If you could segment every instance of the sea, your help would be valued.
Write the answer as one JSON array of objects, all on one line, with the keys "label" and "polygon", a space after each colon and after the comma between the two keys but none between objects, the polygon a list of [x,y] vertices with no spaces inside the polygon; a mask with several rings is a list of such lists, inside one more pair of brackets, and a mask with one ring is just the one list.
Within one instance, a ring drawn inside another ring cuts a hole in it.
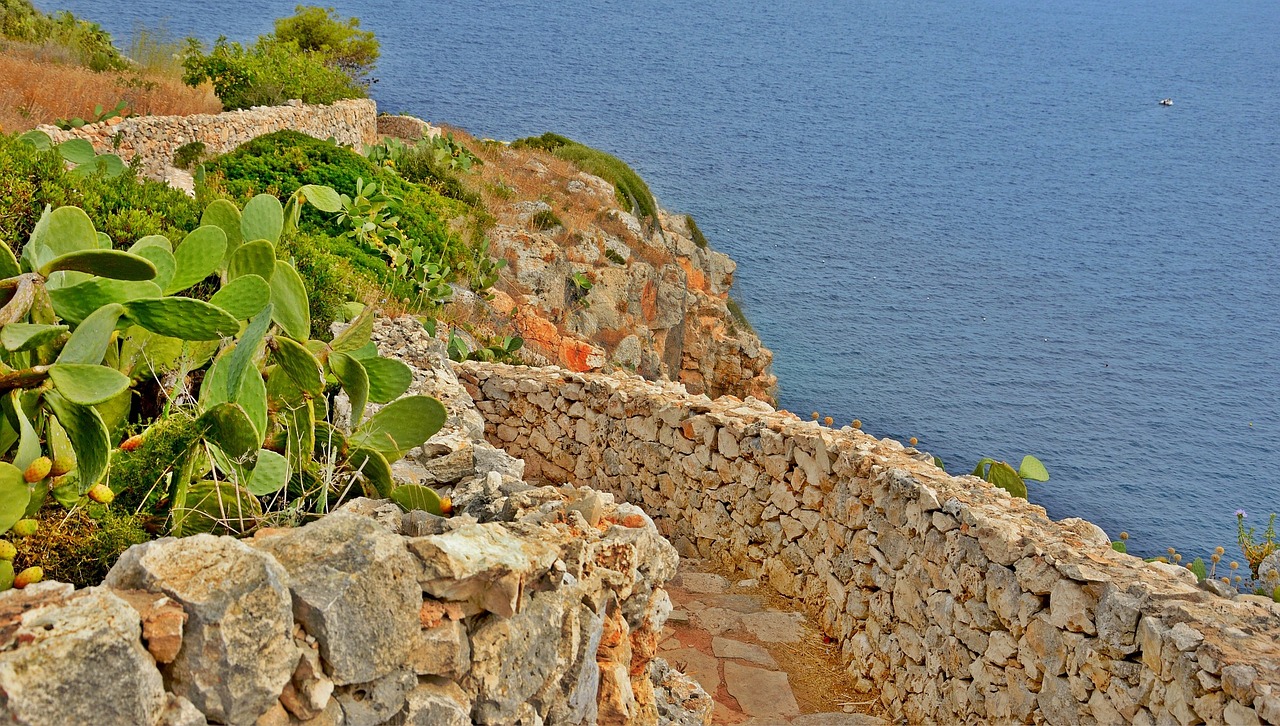
[{"label": "sea", "polygon": [[[713,245],[738,261],[734,294],[775,359],[780,405],[807,417],[813,410],[882,437],[915,438],[953,473],[967,473],[982,456],[1017,463],[1028,453],[1044,461],[1052,479],[1030,484],[1030,498],[1055,518],[1086,517],[1115,537],[1126,531],[1131,553],[1206,556],[1220,544],[1236,559],[1237,509],[1261,532],[1280,503],[1280,12],[1274,0],[1055,0],[813,0],[809,1],[435,0],[326,0],[379,35],[383,51],[372,92],[383,111],[409,113],[501,140],[554,131],[616,154],[641,172],[664,207],[693,215]],[[36,0],[42,10],[67,9],[97,21],[124,42],[140,28],[181,36],[251,40],[293,9],[296,0],[132,1]]]}]

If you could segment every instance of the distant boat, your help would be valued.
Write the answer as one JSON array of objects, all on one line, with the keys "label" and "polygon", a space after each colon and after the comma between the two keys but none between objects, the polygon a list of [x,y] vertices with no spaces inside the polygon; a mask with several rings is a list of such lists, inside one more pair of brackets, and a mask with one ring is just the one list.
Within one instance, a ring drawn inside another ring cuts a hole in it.
[{"label": "distant boat", "polygon": [[1172,106],[1173,102],[1171,98],[1164,98],[1159,101],[1159,105],[1166,106]]}]

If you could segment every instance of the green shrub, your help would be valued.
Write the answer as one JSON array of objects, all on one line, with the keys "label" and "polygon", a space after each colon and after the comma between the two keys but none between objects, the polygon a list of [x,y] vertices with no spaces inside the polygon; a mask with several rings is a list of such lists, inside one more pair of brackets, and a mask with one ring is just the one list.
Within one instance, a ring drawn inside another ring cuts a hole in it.
[{"label": "green shrub", "polygon": [[198,40],[190,39],[183,58],[184,82],[193,86],[209,80],[226,110],[279,105],[290,99],[298,99],[310,104],[328,104],[343,99],[366,97],[366,88],[342,70],[327,64],[321,56],[300,50],[295,43],[263,38],[248,48],[221,36],[208,53]]},{"label": "green shrub", "polygon": [[274,35],[277,40],[294,43],[301,51],[316,54],[329,65],[341,70],[354,79],[363,79],[372,71],[380,54],[380,46],[373,32],[359,29],[359,19],[352,17],[343,21],[333,8],[297,5],[294,16],[275,20]]},{"label": "green shrub", "polygon": [[545,209],[532,214],[531,223],[534,229],[543,231],[553,229],[557,227],[563,226],[562,220],[551,210]]},{"label": "green shrub", "polygon": [[327,185],[343,193],[352,193],[359,178],[374,178],[379,172],[374,165],[353,150],[291,130],[284,130],[258,137],[223,155],[207,161],[205,167],[206,175],[222,177],[220,183],[228,194],[238,199],[246,200],[256,194],[267,192],[284,197],[306,184]]},{"label": "green shrub", "polygon": [[396,163],[396,170],[407,181],[429,185],[443,196],[458,200],[474,207],[482,204],[479,195],[466,189],[455,172],[449,169],[448,165],[437,160],[433,147],[424,143],[406,149]]},{"label": "green shrub", "polygon": [[173,159],[173,165],[180,169],[189,169],[197,163],[204,156],[206,149],[205,143],[198,141],[194,141],[178,147],[175,151]]},{"label": "green shrub", "polygon": [[735,322],[745,328],[748,332],[755,333],[754,329],[734,298],[728,297],[726,300],[726,306],[732,317]]},{"label": "green shrub", "polygon": [[27,0],[0,0],[0,36],[13,40],[36,44],[49,43],[66,48],[77,62],[95,71],[120,70],[127,68],[129,64],[114,46],[110,35],[97,24],[79,19],[69,12],[59,12],[52,15],[46,15],[38,10]]},{"label": "green shrub", "polygon": [[105,233],[118,243],[127,245],[145,235],[162,234],[176,240],[198,225],[201,207],[180,191],[161,183],[138,179],[133,171],[127,169],[119,176],[108,178],[101,174],[74,176],[66,170],[59,154],[53,150],[40,151],[13,136],[0,135],[0,238],[19,253],[45,206],[79,206],[87,213],[97,229]]},{"label": "green shrub", "polygon": [[691,215],[684,215],[690,232],[692,240],[698,248],[708,248],[708,243],[704,235]]},{"label": "green shrub", "polygon": [[586,146],[560,135],[548,132],[539,137],[531,137],[514,141],[511,148],[533,148],[549,152],[558,157],[572,162],[584,171],[604,179],[614,186],[618,200],[642,220],[647,220],[650,225],[656,225],[658,217],[656,202],[643,179],[628,165],[616,157],[594,148]]},{"label": "green shrub", "polygon": [[123,512],[117,509],[93,505],[70,512],[56,506],[45,507],[38,516],[39,528],[36,535],[21,540],[18,544],[18,555],[14,562],[19,570],[37,564],[43,568],[46,579],[67,582],[82,588],[99,585],[121,554],[132,545],[148,541],[153,537],[144,528],[144,517]]}]

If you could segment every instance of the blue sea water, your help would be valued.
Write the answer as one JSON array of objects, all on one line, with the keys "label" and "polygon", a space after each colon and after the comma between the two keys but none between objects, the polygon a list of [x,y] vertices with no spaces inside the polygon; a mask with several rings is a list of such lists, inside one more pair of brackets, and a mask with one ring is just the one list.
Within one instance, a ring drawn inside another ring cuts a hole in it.
[{"label": "blue sea water", "polygon": [[[504,140],[554,130],[626,158],[647,180],[665,207],[693,214],[714,245],[739,262],[736,296],[775,357],[782,405],[805,415],[814,409],[882,436],[915,437],[954,471],[967,471],[982,455],[1016,461],[1032,452],[1047,464],[1053,479],[1030,489],[1053,517],[1081,516],[1131,538],[1131,551],[1157,553],[1172,545],[1194,557],[1234,542],[1237,507],[1257,525],[1280,506],[1280,143],[1280,4],[1264,0],[1060,0],[1050,3],[979,0],[739,1],[497,0],[486,2],[334,1],[380,35],[384,51],[373,92],[384,110],[408,112]],[[250,39],[293,8],[294,0],[193,2],[39,0],[98,20],[119,37],[162,23],[173,34]]]}]

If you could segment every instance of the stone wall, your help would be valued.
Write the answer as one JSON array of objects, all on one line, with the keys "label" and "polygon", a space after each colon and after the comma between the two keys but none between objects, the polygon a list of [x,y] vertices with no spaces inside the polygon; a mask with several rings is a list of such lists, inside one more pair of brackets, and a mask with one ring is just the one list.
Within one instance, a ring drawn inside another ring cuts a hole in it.
[{"label": "stone wall", "polygon": [[[394,502],[360,499],[303,528],[265,531],[249,541],[206,535],[154,541],[128,549],[101,586],[76,591],[69,585],[49,581],[0,595],[0,722],[22,724],[99,724],[187,726],[198,724],[416,724],[427,725],[656,722],[699,724],[709,715],[710,699],[691,681],[652,657],[671,604],[660,585],[675,572],[676,554],[638,509],[586,491],[521,488],[495,474],[485,495],[510,492],[504,499],[510,522],[480,522],[469,514],[446,519],[419,512],[404,513]],[[580,503],[593,497],[592,526]]]},{"label": "stone wall", "polygon": [[634,378],[468,363],[457,369],[485,417],[490,440],[525,459],[527,476],[614,492],[647,510],[682,553],[718,559],[767,580],[781,594],[800,599],[841,647],[861,690],[877,690],[892,715],[915,722],[992,721],[1039,723],[1280,723],[1280,606],[1257,596],[1222,597],[1200,588],[1190,571],[1113,552],[1103,530],[1083,520],[1050,521],[1042,509],[972,477],[950,477],[912,449],[847,428],[833,431],[756,401],[688,395],[678,384],[657,384]]},{"label": "stone wall", "polygon": [[370,99],[341,100],[329,106],[305,105],[297,102],[277,107],[260,107],[217,114],[201,114],[185,116],[136,116],[111,120],[66,131],[47,125],[38,127],[57,143],[73,138],[83,138],[90,141],[98,153],[117,153],[127,162],[139,159],[143,176],[162,179],[166,168],[172,165],[174,154],[178,147],[196,141],[204,142],[208,155],[225,153],[258,136],[285,129],[291,129],[322,139],[333,137],[338,143],[356,147],[377,142],[376,103]]}]

